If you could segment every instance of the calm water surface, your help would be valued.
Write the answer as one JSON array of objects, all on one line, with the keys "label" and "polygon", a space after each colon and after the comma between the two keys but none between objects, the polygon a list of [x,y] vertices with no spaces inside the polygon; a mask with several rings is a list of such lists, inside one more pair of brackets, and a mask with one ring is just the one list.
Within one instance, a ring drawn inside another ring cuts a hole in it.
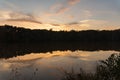
[{"label": "calm water surface", "polygon": [[87,72],[94,72],[95,67],[99,60],[104,60],[108,58],[111,54],[116,53],[120,53],[117,51],[112,50],[106,51],[101,51],[103,50],[95,51],[82,51],[78,50],[74,51],[66,50],[68,51],[55,51],[43,53],[35,53],[27,54],[22,56],[18,56],[10,58],[0,58],[0,80],[60,80],[62,78],[63,70],[71,70],[73,67],[76,72],[79,71],[80,68],[84,69]]}]

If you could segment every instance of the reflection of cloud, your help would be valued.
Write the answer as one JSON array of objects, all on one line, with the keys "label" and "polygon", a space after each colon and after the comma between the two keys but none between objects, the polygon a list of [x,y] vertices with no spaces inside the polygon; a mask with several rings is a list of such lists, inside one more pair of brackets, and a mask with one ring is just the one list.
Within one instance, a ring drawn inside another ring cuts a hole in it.
[{"label": "reflection of cloud", "polygon": [[80,58],[81,60],[86,61],[91,61],[89,59],[85,58]]},{"label": "reflection of cloud", "polygon": [[80,58],[79,56],[69,56],[67,57],[75,59]]},{"label": "reflection of cloud", "polygon": [[42,53],[34,54],[30,54],[22,56],[20,56],[12,58],[7,59],[7,61],[12,63],[13,61],[13,63],[16,62],[24,62],[22,63],[27,62],[36,61],[36,60],[48,58],[56,57],[65,56],[69,56],[71,53],[71,51],[53,51],[53,53],[52,54],[48,52],[49,53]]},{"label": "reflection of cloud", "polygon": [[5,64],[7,63],[2,63],[4,64],[0,65],[0,69],[1,67],[0,71],[4,71],[9,69],[10,68],[10,64],[9,63]]},{"label": "reflection of cloud", "polygon": [[32,62],[42,59],[41,57],[37,57],[39,58],[27,59],[19,59],[13,60],[9,60],[10,63],[21,63]]},{"label": "reflection of cloud", "polygon": [[[83,59],[90,60],[90,61],[93,60],[104,59],[106,56],[109,57],[107,56],[111,54],[115,52],[113,51],[96,51],[92,52],[86,51],[73,51],[75,52],[69,51],[53,51],[52,54],[50,52],[44,53],[32,54],[34,53],[22,56],[14,57],[15,58],[10,58],[5,61],[13,63],[12,62],[14,63],[15,62],[23,62],[21,63],[28,62],[33,62],[38,60],[51,59],[54,57],[55,58],[56,56],[56,59],[61,57],[66,58],[66,57],[71,58]],[[102,56],[104,57],[101,57]]]},{"label": "reflection of cloud", "polygon": [[85,57],[89,57],[91,55],[87,53],[90,53],[86,51],[87,52],[83,52],[79,54],[80,56]]}]

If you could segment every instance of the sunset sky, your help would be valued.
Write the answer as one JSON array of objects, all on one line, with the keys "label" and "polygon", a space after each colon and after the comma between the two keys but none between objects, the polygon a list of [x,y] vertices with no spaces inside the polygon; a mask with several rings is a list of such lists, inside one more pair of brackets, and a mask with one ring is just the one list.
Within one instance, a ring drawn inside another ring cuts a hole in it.
[{"label": "sunset sky", "polygon": [[27,28],[36,29],[46,29],[61,30],[87,30],[91,29],[100,30],[107,30],[116,29],[120,28],[120,0],[0,0],[0,25],[8,24]]}]

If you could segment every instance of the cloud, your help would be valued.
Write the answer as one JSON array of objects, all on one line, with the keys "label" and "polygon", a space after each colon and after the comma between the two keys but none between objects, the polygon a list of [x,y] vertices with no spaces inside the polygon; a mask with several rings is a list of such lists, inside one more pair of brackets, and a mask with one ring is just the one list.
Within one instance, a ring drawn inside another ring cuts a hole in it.
[{"label": "cloud", "polygon": [[84,20],[80,21],[80,25],[81,24],[80,26],[84,26],[88,27],[88,29],[97,29],[102,30],[100,29],[105,29],[106,25],[107,23],[108,25],[108,21],[104,20],[100,20],[92,19],[87,19],[89,20]]},{"label": "cloud", "polygon": [[4,20],[12,18],[10,16],[10,14],[13,12],[6,10],[0,10],[0,20]]},{"label": "cloud", "polygon": [[69,8],[67,7],[62,7],[58,9],[56,13],[59,14],[63,13],[69,10]]},{"label": "cloud", "polygon": [[69,10],[70,10],[71,6],[73,6],[80,2],[80,0],[67,0],[65,1],[64,1],[61,3],[56,4],[52,6],[51,7],[50,9],[54,11],[56,14],[60,14],[64,13]]},{"label": "cloud", "polygon": [[42,22],[33,20],[25,19],[8,19],[5,21],[13,21],[26,22],[30,22],[40,24],[42,24]]},{"label": "cloud", "polygon": [[89,20],[84,20],[80,21],[80,23],[85,24],[98,25],[102,24],[106,24],[108,22],[104,20],[99,20],[91,19]]},{"label": "cloud", "polygon": [[80,21],[80,23],[86,23],[90,21],[91,20],[84,20]]},{"label": "cloud", "polygon": [[42,24],[42,22],[38,21],[36,16],[32,15],[34,14],[29,14],[20,12],[8,11],[3,10],[3,12],[1,9],[0,14],[0,20],[13,21],[17,21],[21,22],[22,21],[31,22],[35,23]]},{"label": "cloud", "polygon": [[74,5],[78,3],[79,2],[81,1],[79,0],[68,0],[68,4],[70,5]]},{"label": "cloud", "polygon": [[68,14],[68,13],[73,7],[71,6],[75,6],[80,0],[62,0],[62,2],[58,2],[53,4],[49,9],[49,10],[45,12],[41,15],[40,14],[40,18],[44,24],[44,22],[47,23],[45,22],[49,23],[53,23],[51,22],[58,23],[63,23],[63,19],[67,19],[65,22],[67,22],[68,19],[69,22],[70,18],[72,20],[76,17],[71,13]]},{"label": "cloud", "polygon": [[4,0],[3,4],[9,9],[13,9],[18,10],[20,9],[18,6],[6,0]]},{"label": "cloud", "polygon": [[93,13],[92,12],[88,10],[84,10],[83,13],[84,11],[84,15],[86,19],[87,19],[93,16]]},{"label": "cloud", "polygon": [[67,15],[67,18],[72,19],[75,17],[72,15]]},{"label": "cloud", "polygon": [[70,6],[73,6],[79,2],[81,0],[67,0],[67,2],[65,3],[63,3],[62,7],[59,8],[57,12],[63,13],[67,11],[72,7]]},{"label": "cloud", "polygon": [[76,21],[77,22],[73,22],[65,24],[65,29],[70,30],[78,30],[76,31],[83,30],[94,29],[95,30],[100,29],[98,30],[105,29],[106,24],[108,24],[108,22],[104,20],[88,19],[85,20],[82,20],[78,22]]},{"label": "cloud", "polygon": [[50,24],[53,26],[60,26],[60,24]]},{"label": "cloud", "polygon": [[69,10],[70,8],[68,6],[61,4],[62,5],[58,4],[59,5],[56,4],[52,6],[51,9],[52,11],[53,9],[53,13],[51,13],[54,14],[54,13],[57,14],[62,14]]},{"label": "cloud", "polygon": [[72,22],[70,23],[66,24],[68,25],[76,25],[80,23],[77,22]]}]

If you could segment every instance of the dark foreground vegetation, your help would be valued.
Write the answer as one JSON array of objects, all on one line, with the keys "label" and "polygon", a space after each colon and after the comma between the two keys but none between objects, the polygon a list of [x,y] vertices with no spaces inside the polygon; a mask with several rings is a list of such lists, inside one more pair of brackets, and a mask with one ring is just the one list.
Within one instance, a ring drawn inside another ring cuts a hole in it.
[{"label": "dark foreground vegetation", "polygon": [[67,31],[69,32],[65,31],[56,31],[48,30],[50,31],[46,30],[34,30],[22,28],[18,28],[13,26],[6,25],[4,26],[0,26],[0,42],[6,42],[10,43],[15,42],[13,43],[22,42],[27,43],[31,42],[35,43],[35,42],[39,43],[37,42],[69,42],[67,41],[72,42],[70,41],[75,42],[77,41],[78,42],[119,42],[120,40],[120,30],[106,31],[108,30],[99,31],[95,30],[79,31]]},{"label": "dark foreground vegetation", "polygon": [[84,71],[83,71],[81,68],[79,73],[75,73],[73,69],[70,71],[72,72],[64,71],[64,75],[65,74],[63,79],[61,80],[120,80],[120,54],[112,54],[108,59],[101,61],[100,62],[97,66],[96,68],[96,72],[94,73],[88,73]]}]

